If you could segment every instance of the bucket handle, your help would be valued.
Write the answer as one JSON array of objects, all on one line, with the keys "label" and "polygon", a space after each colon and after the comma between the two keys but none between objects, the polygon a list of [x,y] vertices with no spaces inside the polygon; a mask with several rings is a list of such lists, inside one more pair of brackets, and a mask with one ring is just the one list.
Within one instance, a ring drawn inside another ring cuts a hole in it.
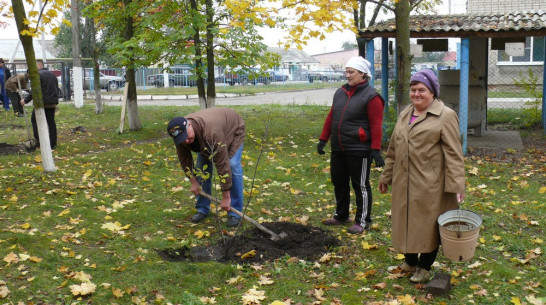
[{"label": "bucket handle", "polygon": [[461,238],[461,219],[460,221],[461,212],[460,205],[458,208],[458,221],[457,234],[457,238]]}]

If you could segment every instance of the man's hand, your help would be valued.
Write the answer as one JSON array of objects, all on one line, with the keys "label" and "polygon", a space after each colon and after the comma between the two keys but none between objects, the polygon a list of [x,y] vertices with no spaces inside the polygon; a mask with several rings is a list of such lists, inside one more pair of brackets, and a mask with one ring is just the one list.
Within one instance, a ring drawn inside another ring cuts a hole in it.
[{"label": "man's hand", "polygon": [[325,154],[324,150],[325,144],[326,146],[326,141],[323,140],[319,140],[319,143],[317,145],[317,150],[318,154],[322,155]]},{"label": "man's hand", "polygon": [[383,167],[385,163],[381,155],[379,150],[372,150],[370,153],[369,157],[375,162],[376,167]]},{"label": "man's hand", "polygon": [[229,212],[231,208],[231,202],[230,191],[223,191],[222,194],[222,199],[220,204],[222,209]]},{"label": "man's hand", "polygon": [[192,177],[191,179],[190,177],[191,186],[190,190],[195,196],[199,195],[199,192],[200,186],[196,178]]}]

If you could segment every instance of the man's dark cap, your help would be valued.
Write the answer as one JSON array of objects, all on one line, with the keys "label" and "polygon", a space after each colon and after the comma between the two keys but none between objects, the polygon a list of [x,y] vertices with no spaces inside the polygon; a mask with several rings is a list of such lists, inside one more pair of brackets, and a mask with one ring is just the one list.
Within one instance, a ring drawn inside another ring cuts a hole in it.
[{"label": "man's dark cap", "polygon": [[187,138],[188,134],[187,133],[187,120],[183,117],[174,117],[169,123],[167,127],[167,133],[172,137],[175,144],[176,145],[182,144]]}]

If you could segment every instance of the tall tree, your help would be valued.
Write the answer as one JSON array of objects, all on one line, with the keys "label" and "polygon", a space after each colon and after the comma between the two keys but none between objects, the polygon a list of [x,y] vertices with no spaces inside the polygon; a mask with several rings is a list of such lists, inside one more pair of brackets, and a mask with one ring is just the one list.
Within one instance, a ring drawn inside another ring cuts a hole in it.
[{"label": "tall tree", "polygon": [[[108,50],[121,60],[132,58],[133,62],[127,66],[137,67],[157,64],[163,68],[178,64],[191,64],[192,71],[196,78],[200,104],[202,108],[214,107],[215,103],[215,65],[233,68],[241,68],[248,72],[250,67],[259,66],[264,70],[277,65],[280,57],[271,53],[266,52],[267,46],[261,42],[262,38],[256,30],[256,25],[263,22],[247,8],[244,12],[230,8],[231,1],[194,0],[182,1],[159,0],[155,1],[140,1],[138,5],[135,0],[133,5],[125,5],[124,10],[127,14],[133,16],[134,34],[131,38],[126,37],[122,40],[110,40]],[[110,29],[120,21],[116,14],[119,9],[118,1],[100,0],[85,10],[85,14],[92,16]],[[131,83],[128,70],[126,82]]]},{"label": "tall tree", "polygon": [[[135,61],[134,49],[138,45],[127,45],[129,59],[126,61],[129,63],[126,67],[126,80],[129,86],[127,97],[127,106],[130,130],[140,130],[142,127],[138,112],[136,84]],[[135,35],[135,30],[134,17],[131,13],[124,16],[125,20],[123,38],[127,41],[131,41]],[[125,7],[128,7],[135,4],[138,5],[138,1],[124,0]]]},{"label": "tall tree", "polygon": [[[395,36],[396,48],[397,72],[398,85],[395,92],[395,100],[398,105],[398,111],[402,111],[409,102],[409,83],[411,75],[410,33],[409,24],[409,17],[411,12],[418,14],[426,12],[434,11],[434,7],[442,2],[442,0],[359,0],[359,9],[354,11],[354,22],[360,28],[364,28],[375,24],[379,13],[381,12],[385,13],[390,11],[395,14],[396,32]],[[359,49],[359,55],[365,56],[365,44],[368,42],[363,39],[357,38]],[[372,15],[368,23],[366,21],[366,5],[373,5]]]},{"label": "tall tree", "polygon": [[80,50],[80,19],[79,0],[71,0],[71,20],[73,21],[72,26],[72,51],[73,69],[74,99],[74,103],[77,108],[83,107],[83,77],[82,64]]},{"label": "tall tree", "polygon": [[396,32],[396,51],[397,67],[398,85],[396,88],[395,99],[398,104],[398,114],[409,104],[409,85],[411,74],[410,34],[409,24],[410,4],[408,1],[398,1],[395,6],[396,24],[397,31]]},{"label": "tall tree", "polygon": [[125,68],[126,86],[128,86],[127,105],[127,110],[129,122],[129,129],[134,131],[142,129],[142,124],[139,117],[136,90],[136,76],[135,69],[142,66],[141,56],[146,55],[141,52],[140,42],[135,37],[143,16],[142,14],[149,5],[153,4],[154,1],[135,0],[125,0],[121,1],[113,0],[99,0],[91,2],[83,11],[85,17],[94,18],[94,22],[99,25],[96,27],[106,29],[100,32],[101,39],[105,39],[105,48],[112,56],[112,63],[114,67]]},{"label": "tall tree", "polygon": [[[40,81],[33,44],[33,37],[39,34],[37,29],[29,26],[30,23],[26,16],[22,0],[12,0],[13,15],[18,29],[19,37],[23,47],[28,68],[30,81],[33,87],[33,101],[41,150],[42,164],[44,171],[53,173],[56,169],[54,162],[50,145],[48,128],[46,119],[42,94]],[[42,13],[44,8],[42,7]],[[39,16],[38,23],[40,18]]]}]

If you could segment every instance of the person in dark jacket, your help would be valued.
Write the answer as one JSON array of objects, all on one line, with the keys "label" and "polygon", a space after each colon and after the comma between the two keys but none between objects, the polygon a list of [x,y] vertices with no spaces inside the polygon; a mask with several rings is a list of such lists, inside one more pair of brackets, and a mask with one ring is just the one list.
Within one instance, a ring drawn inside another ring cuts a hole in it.
[{"label": "person in dark jacket", "polygon": [[[212,190],[212,169],[214,165],[218,174],[220,187],[222,191],[221,208],[228,212],[227,226],[232,227],[238,226],[241,219],[230,209],[243,210],[243,171],[241,161],[245,135],[245,123],[239,114],[232,109],[215,107],[201,110],[182,117],[174,117],[167,126],[167,132],[173,139],[181,166],[186,176],[190,179],[191,185],[190,191],[197,196],[196,208],[198,212],[190,219],[195,223],[199,223],[207,217],[210,211],[210,200],[204,196],[199,196],[199,188],[202,187],[203,191],[210,195]],[[192,152],[197,153],[196,164],[194,165]]]},{"label": "person in dark jacket", "polygon": [[6,111],[9,110],[9,106],[10,104],[5,85],[7,81],[11,76],[11,72],[5,66],[5,64],[3,58],[0,58],[0,101]]},{"label": "person in dark jacket", "polygon": [[359,234],[370,229],[371,224],[372,194],[369,178],[372,159],[376,166],[382,167],[384,163],[380,153],[381,147],[383,112],[385,101],[369,83],[370,73],[370,63],[365,59],[359,56],[351,58],[347,63],[345,71],[348,82],[338,89],[334,95],[332,106],[324,124],[317,148],[318,154],[324,154],[324,148],[328,140],[331,139],[331,156],[330,161],[331,179],[333,184],[336,201],[336,210],[333,217],[322,222],[327,225],[338,225],[350,221],[350,186],[352,185],[356,198],[356,213],[353,224],[347,231],[352,234]]},{"label": "person in dark jacket", "polygon": [[[49,132],[50,144],[52,149],[56,148],[57,144],[57,131],[55,119],[55,114],[59,99],[58,96],[58,81],[56,76],[44,66],[44,62],[41,60],[37,60],[37,65],[40,79],[45,115]],[[39,148],[39,140],[38,129],[36,121],[35,110],[33,110],[31,118],[34,136],[37,141]],[[32,90],[25,99],[21,101],[21,105],[24,105],[33,99]],[[36,88],[31,89],[36,91]]]}]

